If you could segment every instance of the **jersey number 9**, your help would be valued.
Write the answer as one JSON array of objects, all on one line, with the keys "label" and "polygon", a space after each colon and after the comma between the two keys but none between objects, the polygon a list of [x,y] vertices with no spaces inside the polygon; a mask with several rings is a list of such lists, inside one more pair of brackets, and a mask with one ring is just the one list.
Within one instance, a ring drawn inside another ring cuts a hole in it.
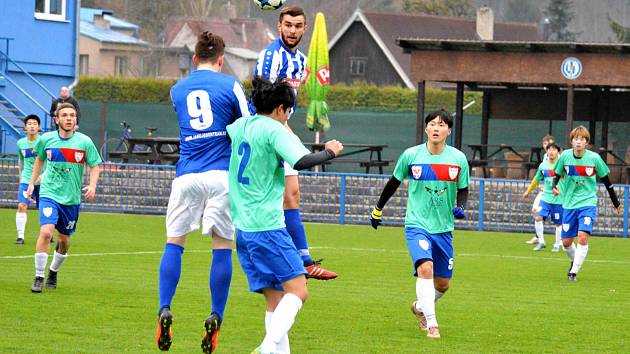
[{"label": "jersey number 9", "polygon": [[188,113],[191,118],[190,125],[194,130],[204,130],[209,128],[213,122],[213,114],[211,108],[210,98],[208,92],[204,90],[194,90],[187,95],[187,103]]}]

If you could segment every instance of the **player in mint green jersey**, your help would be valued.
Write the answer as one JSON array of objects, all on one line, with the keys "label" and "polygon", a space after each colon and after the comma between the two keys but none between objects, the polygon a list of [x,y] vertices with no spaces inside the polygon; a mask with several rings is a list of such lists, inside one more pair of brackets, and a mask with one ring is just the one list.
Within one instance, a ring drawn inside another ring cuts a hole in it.
[{"label": "player in mint green jersey", "polygon": [[[538,242],[533,251],[539,251],[546,247],[544,236],[544,226],[543,221],[548,218],[552,220],[556,227],[555,233],[556,237],[552,252],[559,252],[561,241],[561,229],[563,209],[562,208],[562,197],[553,194],[552,189],[553,179],[555,175],[554,168],[561,150],[562,149],[553,142],[547,145],[545,154],[548,158],[540,164],[534,177],[523,196],[525,198],[535,189],[541,179],[544,181],[544,187],[541,198],[534,210],[534,212],[536,238]],[[560,186],[561,190],[564,179],[561,179]]]},{"label": "player in mint green jersey", "polygon": [[[597,212],[597,182],[595,176],[599,177],[606,187],[614,208],[615,212],[619,212],[619,201],[608,176],[609,170],[607,165],[598,154],[586,149],[591,136],[587,128],[581,125],[571,131],[569,138],[573,148],[566,150],[561,154],[555,167],[556,174],[553,180],[553,194],[562,196],[562,206],[564,210],[562,217],[562,243],[565,251],[571,260],[571,265],[566,277],[571,281],[575,281],[588,252],[588,239],[593,231],[593,226]],[[558,182],[563,175],[565,180],[565,185],[558,189]],[[573,242],[574,237],[578,238],[577,248]]]},{"label": "player in mint green jersey", "polygon": [[288,332],[308,295],[303,261],[286,228],[283,207],[283,197],[285,189],[284,162],[296,170],[307,169],[335,157],[343,148],[335,139],[326,143],[325,150],[317,153],[310,153],[295,136],[284,127],[296,99],[293,89],[286,81],[272,83],[265,79],[257,78],[253,80],[252,101],[258,114],[251,117],[242,117],[226,128],[231,141],[231,155],[229,167],[229,193],[233,222],[236,227],[237,254],[251,291],[262,293],[266,301],[266,313],[265,320],[266,336],[256,352],[265,353],[290,353]]},{"label": "player in mint green jersey", "polygon": [[[571,265],[567,275],[569,281],[577,281],[577,275],[588,253],[588,240],[593,228],[596,216],[597,194],[596,175],[603,182],[610,196],[615,212],[619,211],[620,204],[608,176],[609,168],[598,154],[586,149],[590,139],[590,132],[583,126],[578,126],[571,131],[570,138],[572,149],[565,150],[560,156],[555,167],[555,175],[552,188],[554,194],[563,196],[562,240],[565,252],[571,260]],[[563,175],[565,180],[565,185],[558,188],[558,182]],[[573,242],[575,237],[579,237],[577,248]]]},{"label": "player in mint green jersey", "polygon": [[39,198],[39,180],[37,180],[31,198],[27,198],[26,194],[33,170],[33,167],[36,156],[33,150],[39,138],[40,124],[40,120],[37,115],[31,114],[24,119],[24,126],[27,136],[18,140],[17,144],[19,157],[20,181],[18,191],[18,209],[16,215],[16,227],[18,235],[15,243],[19,245],[24,244],[24,237],[27,220],[27,210],[32,200],[37,203]]},{"label": "player in mint green jersey", "polygon": [[440,110],[428,114],[425,119],[427,139],[427,143],[415,146],[405,150],[399,158],[393,174],[381,194],[379,199],[370,216],[372,225],[376,230],[382,221],[382,209],[404,179],[409,179],[407,208],[405,220],[405,231],[406,241],[413,265],[414,273],[416,277],[416,300],[412,304],[412,311],[417,317],[419,326],[431,338],[440,338],[434,303],[448,290],[454,267],[454,257],[451,233],[454,229],[454,218],[464,219],[464,209],[468,195],[469,167],[465,155],[460,151],[446,144],[446,139],[450,135],[453,122],[451,115],[447,111]]},{"label": "player in mint green jersey", "polygon": [[83,189],[86,200],[92,199],[95,195],[101,159],[95,146],[89,137],[74,130],[76,123],[76,110],[73,105],[66,103],[58,106],[56,120],[58,130],[46,133],[41,136],[34,149],[37,155],[27,193],[28,198],[32,195],[37,178],[46,160],[46,165],[41,178],[39,209],[40,227],[40,233],[36,244],[35,257],[35,278],[31,290],[37,293],[42,291],[51,238],[55,229],[58,231],[57,246],[51,263],[46,281],[46,288],[53,289],[57,287],[57,273],[60,267],[65,260],[70,243],[70,236],[74,233],[78,220],[81,198],[81,192],[84,164],[90,165],[89,185]]},{"label": "player in mint green jersey", "polygon": [[[546,149],[549,144],[554,143],[554,137],[550,135],[547,135],[542,138],[542,148],[545,152],[543,156],[543,162],[547,161],[548,157],[547,152],[546,154]],[[536,196],[533,203],[531,208],[532,216],[536,217],[536,214],[541,200],[543,195],[541,190]],[[535,235],[529,240],[525,242],[528,244],[536,244],[539,242],[539,238]]]}]

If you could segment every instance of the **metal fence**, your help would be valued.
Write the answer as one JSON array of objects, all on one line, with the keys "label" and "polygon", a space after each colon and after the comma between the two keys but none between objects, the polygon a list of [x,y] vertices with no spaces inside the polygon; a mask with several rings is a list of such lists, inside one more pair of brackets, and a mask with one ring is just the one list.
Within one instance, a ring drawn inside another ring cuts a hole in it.
[{"label": "metal fence", "polygon": [[[306,221],[345,224],[366,224],[371,210],[390,176],[368,174],[302,172],[300,176],[302,217]],[[82,203],[82,210],[104,212],[158,214],[165,214],[172,180],[175,176],[174,166],[122,164],[102,164],[96,199]],[[458,229],[533,232],[533,221],[530,211],[534,195],[524,200],[522,196],[529,182],[524,180],[480,179],[472,178],[470,185],[466,219],[455,221]],[[616,185],[615,189],[622,204],[622,214],[615,214],[605,188],[600,184],[598,194],[598,214],[593,234],[620,237],[629,237],[628,215],[630,185]],[[19,181],[17,159],[0,159],[0,207],[15,207],[17,203],[17,190]],[[397,192],[390,200],[383,213],[384,223],[388,225],[403,225],[408,190],[404,182]],[[551,232],[552,225],[546,224]],[[87,170],[85,177],[87,183]]]}]

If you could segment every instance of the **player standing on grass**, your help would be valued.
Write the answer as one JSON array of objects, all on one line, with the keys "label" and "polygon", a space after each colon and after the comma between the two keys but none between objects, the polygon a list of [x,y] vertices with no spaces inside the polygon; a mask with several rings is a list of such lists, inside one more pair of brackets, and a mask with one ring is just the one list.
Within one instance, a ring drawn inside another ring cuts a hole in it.
[{"label": "player standing on grass", "polygon": [[448,290],[454,267],[454,257],[451,233],[454,229],[454,218],[464,219],[464,210],[468,195],[469,167],[465,155],[460,151],[446,144],[446,139],[450,135],[453,123],[451,115],[443,109],[429,114],[425,117],[427,143],[415,146],[405,150],[399,158],[392,176],[381,193],[380,197],[370,216],[372,226],[376,229],[382,223],[382,211],[388,201],[398,188],[404,179],[409,179],[407,208],[405,220],[405,233],[407,246],[413,262],[414,274],[417,278],[416,285],[417,301],[412,302],[412,312],[416,315],[420,329],[427,331],[427,337],[440,338],[434,303]]},{"label": "player standing on grass", "polygon": [[35,277],[31,290],[36,293],[41,293],[43,286],[45,269],[47,262],[50,243],[54,230],[58,230],[58,243],[51,263],[46,281],[46,288],[53,289],[57,287],[57,272],[67,257],[71,236],[75,231],[78,223],[84,167],[86,163],[91,167],[89,177],[89,184],[83,189],[86,200],[94,198],[100,171],[98,165],[101,161],[99,153],[91,139],[87,136],[75,130],[77,117],[76,110],[72,104],[64,103],[59,106],[56,113],[56,122],[58,130],[43,134],[35,146],[34,151],[37,157],[26,194],[30,199],[35,190],[35,184],[46,159],[46,166],[41,178],[39,201],[40,234],[36,244],[35,263]]},{"label": "player standing on grass", "polygon": [[[40,124],[40,120],[37,115],[31,114],[24,119],[24,126],[27,136],[18,140],[17,144],[19,156],[20,181],[18,191],[18,209],[16,213],[16,220],[17,238],[15,243],[19,245],[24,244],[24,237],[27,220],[27,210],[31,202],[26,196],[26,194],[33,170],[33,167],[36,157],[34,149],[39,139]],[[34,187],[31,197],[37,204],[39,198],[39,183],[40,179],[38,178]]]},{"label": "player standing on grass", "polygon": [[259,115],[240,119],[226,128],[232,141],[232,151],[229,170],[230,201],[236,229],[236,239],[238,257],[249,284],[250,291],[263,293],[266,301],[266,312],[265,321],[266,335],[260,346],[253,352],[264,353],[290,353],[288,333],[308,294],[303,262],[285,226],[285,217],[281,207],[285,186],[284,166],[289,165],[296,170],[307,169],[333,158],[341,152],[343,145],[335,140],[325,143],[325,150],[317,153],[310,153],[293,134],[284,127],[295,101],[294,91],[286,81],[273,82],[258,77],[253,81],[252,101]]},{"label": "player standing on grass", "polygon": [[[566,150],[561,154],[555,167],[555,175],[552,188],[555,195],[562,195],[563,204],[562,233],[562,240],[565,252],[572,261],[567,276],[569,281],[576,281],[578,273],[587,255],[589,247],[588,242],[596,218],[597,194],[596,175],[603,182],[612,202],[615,212],[619,212],[620,203],[609,179],[609,168],[600,156],[601,155],[586,149],[590,139],[590,132],[583,126],[578,126],[570,132],[571,149]],[[563,175],[566,180],[563,187],[558,189],[558,182]],[[578,242],[577,249],[573,241],[577,235]]]},{"label": "player standing on grass", "polygon": [[[543,158],[543,162],[547,161],[549,155],[546,153],[546,149],[548,145],[554,143],[554,137],[550,135],[545,135],[542,140],[542,148],[544,152]],[[535,198],[532,206],[531,213],[535,218],[539,207],[541,199],[542,199],[544,191],[540,191]],[[530,240],[526,241],[527,244],[538,244],[539,240],[536,233]]]},{"label": "player standing on grass", "polygon": [[230,156],[230,142],[225,127],[240,117],[249,115],[248,103],[243,88],[236,79],[220,73],[224,63],[224,40],[219,36],[205,31],[198,36],[193,61],[198,67],[188,77],[175,84],[171,90],[171,97],[180,127],[180,157],[176,167],[176,177],[172,183],[166,218],[166,228],[167,238],[159,269],[159,302],[157,336],[156,340],[159,350],[169,350],[172,342],[171,324],[174,318],[170,308],[180,278],[182,260],[187,234],[198,229],[200,218],[202,222],[202,235],[212,235],[212,263],[210,268],[209,283],[212,307],[210,315],[204,323],[204,335],[201,346],[204,353],[212,353],[216,348],[218,335],[224,316],[232,274],[232,253],[234,234],[228,195],[228,171]]},{"label": "player standing on grass", "polygon": [[[297,48],[307,28],[305,15],[303,9],[297,6],[287,6],[282,9],[279,16],[278,29],[281,37],[275,40],[261,52],[254,70],[254,77],[263,77],[272,82],[284,81],[289,83],[294,88],[296,102],[290,111],[289,116],[293,113],[297,104],[298,89],[302,81],[306,79],[306,56]],[[284,196],[284,211],[287,230],[299,252],[308,273],[308,277],[321,280],[327,280],[337,278],[337,273],[325,269],[320,266],[320,261],[314,261],[310,254],[303,223],[299,212],[300,202],[300,196],[298,176],[298,172],[289,165],[284,165],[286,190]],[[287,123],[285,128],[290,129]]]},{"label": "player standing on grass", "polygon": [[[552,189],[553,179],[555,175],[554,168],[561,150],[559,146],[554,143],[547,144],[545,156],[549,157],[540,164],[534,177],[523,196],[524,198],[528,196],[530,192],[534,190],[540,180],[544,180],[544,184],[543,195],[535,214],[535,228],[536,236],[539,241],[533,251],[539,251],[546,247],[544,237],[544,227],[543,220],[550,218],[554,223],[556,227],[555,232],[555,241],[552,252],[558,252],[561,244],[561,229],[563,211],[562,206],[562,196],[557,196],[553,194]],[[564,179],[561,179],[560,185],[560,189],[563,189]]]}]

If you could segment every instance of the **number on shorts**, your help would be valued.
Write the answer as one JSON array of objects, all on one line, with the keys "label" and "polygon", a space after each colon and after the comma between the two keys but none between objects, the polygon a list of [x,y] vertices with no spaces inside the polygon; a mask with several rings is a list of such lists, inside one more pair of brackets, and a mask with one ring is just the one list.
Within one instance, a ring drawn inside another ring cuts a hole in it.
[{"label": "number on shorts", "polygon": [[454,258],[449,258],[448,269],[449,270],[453,270],[454,266]]},{"label": "number on shorts", "polygon": [[246,168],[250,157],[251,149],[250,145],[246,142],[242,142],[239,146],[238,151],[238,155],[242,158],[239,167],[237,177],[238,182],[242,184],[249,185],[249,179],[250,178],[243,176],[245,168]]},{"label": "number on shorts", "polygon": [[213,114],[211,108],[210,98],[208,92],[204,90],[194,90],[187,95],[187,103],[188,113],[191,118],[190,125],[194,130],[204,130],[210,127],[213,122]]}]

